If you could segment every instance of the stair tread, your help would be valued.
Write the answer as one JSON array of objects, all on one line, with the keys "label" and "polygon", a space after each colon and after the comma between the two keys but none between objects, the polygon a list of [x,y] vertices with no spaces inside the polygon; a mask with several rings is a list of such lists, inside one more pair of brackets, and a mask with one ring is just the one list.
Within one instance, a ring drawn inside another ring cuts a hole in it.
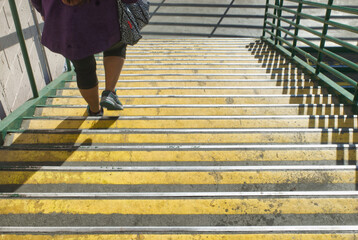
[{"label": "stair tread", "polygon": [[[8,130],[5,145],[0,147],[0,233],[5,238],[22,240],[29,236],[63,239],[76,236],[86,239],[132,239],[136,238],[209,239],[344,239],[357,237],[358,228],[357,209],[358,202],[357,181],[358,116],[353,114],[351,105],[342,103],[284,57],[255,38],[245,39],[210,39],[142,40],[136,48],[128,47],[127,60],[118,84],[117,92],[125,107],[125,111],[105,111],[104,117],[86,117],[86,104],[78,91],[75,78],[63,80],[66,84],[51,92],[46,101],[36,105],[34,117],[24,117],[20,130]],[[104,89],[104,72],[101,55],[96,57],[100,91]]]}]

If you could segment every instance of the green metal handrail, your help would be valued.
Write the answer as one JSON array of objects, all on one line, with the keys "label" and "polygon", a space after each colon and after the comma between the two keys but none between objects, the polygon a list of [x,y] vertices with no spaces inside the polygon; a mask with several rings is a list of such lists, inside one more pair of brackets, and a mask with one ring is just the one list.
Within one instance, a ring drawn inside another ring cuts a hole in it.
[{"label": "green metal handrail", "polygon": [[[331,42],[338,46],[343,50],[348,50],[358,54],[358,47],[352,44],[335,37],[327,35],[329,27],[334,27],[340,30],[343,30],[358,34],[358,28],[330,20],[332,14],[332,10],[352,14],[358,17],[358,9],[342,6],[334,5],[332,0],[327,0],[327,4],[303,0],[266,0],[264,24],[262,39],[272,45],[283,53],[289,58],[302,66],[312,74],[313,76],[327,85],[342,97],[345,101],[354,105],[356,112],[358,109],[358,86],[357,81],[348,76],[334,67],[322,61],[323,57],[328,57],[354,71],[358,73],[358,65],[354,62],[335,53],[327,46],[327,42]],[[324,18],[311,15],[303,12],[307,6],[323,9],[326,13]],[[309,26],[301,25],[302,19],[306,19],[314,21],[321,25],[322,31],[318,31]],[[303,31],[315,35],[320,40],[318,45],[299,34]],[[299,44],[307,45],[313,50],[317,51],[318,55],[314,56],[303,48],[298,46]],[[353,93],[337,83],[337,80],[343,81],[350,85],[354,89]],[[291,5],[290,8],[284,6],[285,2],[297,3],[297,10],[293,10]],[[284,13],[294,14],[296,20],[291,20],[287,18],[283,17]],[[281,26],[283,22],[295,28],[293,30]],[[282,32],[293,39],[287,39],[281,36]],[[314,65],[307,64],[306,59],[309,59]],[[332,74],[332,80],[326,73]]]},{"label": "green metal handrail", "polygon": [[[27,49],[22,30],[22,28],[17,9],[16,5],[15,0],[9,0],[9,3],[16,30],[23,57],[26,68],[34,98],[38,98],[39,96],[38,90],[34,76],[33,71],[29,57]],[[66,58],[66,63],[67,71],[71,71],[71,65],[70,61]]]},{"label": "green metal handrail", "polygon": [[67,72],[63,73],[57,78],[39,91],[38,91],[32,69],[26,45],[24,38],[20,21],[16,5],[14,0],[9,0],[9,3],[15,26],[19,42],[26,67],[30,83],[34,97],[23,104],[4,119],[0,121],[0,146],[4,144],[5,137],[8,130],[13,129],[19,129],[21,125],[23,117],[30,117],[34,114],[36,106],[40,104],[45,104],[47,97],[54,94],[57,88],[61,88],[65,85],[65,80],[72,79],[74,72],[71,68],[70,60],[66,59]]},{"label": "green metal handrail", "polygon": [[33,93],[33,97],[36,98],[39,96],[38,91],[32,69],[28,53],[23,34],[21,24],[18,13],[16,5],[14,0],[9,0],[9,3],[14,22],[17,34],[21,49],[26,68],[28,75],[31,87]]}]

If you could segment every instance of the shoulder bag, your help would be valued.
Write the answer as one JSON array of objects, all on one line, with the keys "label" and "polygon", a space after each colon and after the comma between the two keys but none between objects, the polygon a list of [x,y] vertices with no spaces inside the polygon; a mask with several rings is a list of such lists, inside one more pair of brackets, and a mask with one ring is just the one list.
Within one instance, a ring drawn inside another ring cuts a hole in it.
[{"label": "shoulder bag", "polygon": [[143,27],[149,23],[149,1],[145,0],[139,0],[135,3],[124,3],[120,0],[117,0],[118,6],[119,20],[121,35],[121,42],[131,45],[135,45],[142,37],[140,31]]}]

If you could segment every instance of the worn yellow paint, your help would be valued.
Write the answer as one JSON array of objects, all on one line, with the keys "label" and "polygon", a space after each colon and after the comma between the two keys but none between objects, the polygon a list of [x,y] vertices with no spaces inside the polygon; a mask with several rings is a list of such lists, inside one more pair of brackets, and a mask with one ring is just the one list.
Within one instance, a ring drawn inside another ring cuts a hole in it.
[{"label": "worn yellow paint", "polygon": [[174,42],[179,43],[186,43],[190,42],[195,44],[211,44],[215,42],[220,43],[224,43],[222,42],[228,43],[245,44],[243,43],[252,44],[259,44],[258,39],[250,39],[226,38],[211,38],[207,40],[206,41],[206,37],[204,40],[199,38],[192,39],[188,38],[163,39],[159,38],[152,38],[150,39],[144,39],[139,42],[139,46],[141,46],[147,44],[154,44],[157,46],[161,46],[161,44],[164,44]]},{"label": "worn yellow paint", "polygon": [[[53,119],[49,120],[28,120],[23,124],[30,129],[49,129],[53,128],[62,129],[87,129],[120,128],[162,128],[181,128],[179,129],[188,128],[308,128],[306,127],[313,128],[317,127],[324,128],[346,128],[357,127],[358,122],[356,118],[328,119],[296,119],[291,119],[226,119],[203,119],[181,120],[128,120],[94,120],[89,119],[77,120],[57,120]],[[45,111],[41,114],[44,116],[80,116],[85,114],[85,110],[75,112],[64,109],[63,112],[57,111]],[[123,116],[122,112],[114,111],[106,111],[105,116]]]},{"label": "worn yellow paint", "polygon": [[[155,59],[151,60],[151,57],[144,59],[139,59],[135,60],[131,59],[126,59],[125,64],[125,68],[130,64],[179,64],[183,63],[186,64],[190,63],[211,64],[221,64],[225,63],[232,64],[238,64],[259,63],[266,67],[269,63],[274,66],[281,64],[287,64],[287,60],[282,58],[273,59],[265,58],[267,59],[251,58],[252,59],[247,58],[241,59],[241,57],[236,59],[228,57],[224,57],[212,59],[210,57],[206,57],[198,56],[197,59],[194,57],[186,58],[168,59],[164,58],[160,59]],[[97,60],[97,66],[102,66],[103,62],[102,58]]]},{"label": "worn yellow paint", "polygon": [[273,199],[150,199],[142,199],[90,200],[86,200],[80,199],[76,200],[68,199],[49,200],[39,199],[0,199],[0,214],[50,214],[54,213],[73,214],[106,214],[163,215],[173,214],[174,215],[189,215],[210,214],[217,215],[222,214],[226,215],[241,214],[342,214],[358,214],[358,199],[354,198],[316,198],[312,199],[308,198],[278,198]]},{"label": "worn yellow paint", "polygon": [[[295,105],[280,107],[272,105],[270,106],[245,106],[245,108],[231,108],[230,113],[233,111],[240,115],[338,115],[351,114],[350,108],[346,106],[336,106],[332,105],[328,106],[299,106]],[[187,99],[183,98],[179,99],[170,98],[172,99],[148,98],[144,99],[138,98],[134,98],[130,99],[127,98],[120,101],[125,105],[169,105],[192,104],[196,105],[211,104],[222,104],[227,106],[220,107],[221,110],[215,110],[215,112],[221,112],[225,113],[227,109],[231,107],[232,104],[242,104],[239,98],[215,98],[211,99],[209,98],[197,99],[193,98]],[[48,104],[57,105],[85,105],[87,104],[83,98],[55,98],[48,101]],[[126,115],[147,115],[152,113],[154,109],[146,108],[137,108],[135,109],[127,107],[122,113]],[[173,108],[160,108],[159,113],[165,112],[165,116],[170,113],[176,115],[178,112],[178,108],[171,107]],[[187,115],[190,111],[194,111],[193,116],[198,114],[197,108],[187,108],[180,108],[180,112],[184,111],[184,115]],[[212,108],[206,108],[203,112],[208,113],[213,112]],[[201,108],[200,113],[202,112],[203,108]]]},{"label": "worn yellow paint", "polygon": [[[220,98],[207,96],[202,96],[194,98],[188,97],[172,97],[162,98],[154,97],[149,98],[145,97],[141,98],[136,98],[120,97],[122,103],[126,105],[156,105],[169,104],[173,105],[182,104],[290,104],[327,104],[333,102],[332,97],[320,95],[314,96],[296,97],[292,97],[288,95],[284,95],[281,97],[262,97],[258,96],[254,98],[250,97],[240,96],[224,97]],[[81,97],[77,98],[65,98],[62,101],[61,98],[54,98],[52,103],[55,104],[56,103],[69,105],[74,104],[79,104],[83,105],[86,104],[84,100]]]},{"label": "worn yellow paint", "polygon": [[[223,68],[213,69],[209,68],[205,69],[195,69],[191,68],[185,69],[123,69],[121,73],[122,74],[178,74],[249,74],[247,73],[256,74],[268,73],[275,74],[282,73],[301,74],[300,70],[294,69],[284,69],[286,68],[278,69],[268,69],[261,67],[257,68],[246,68],[238,69],[240,68],[227,69]],[[104,74],[104,70],[97,70],[97,74]]]},{"label": "worn yellow paint", "polygon": [[[203,96],[195,98],[187,97],[189,98],[179,97],[173,98],[169,97],[165,98],[149,98],[145,97],[141,98],[134,98],[120,97],[121,102],[126,105],[159,105],[168,104],[172,105],[185,104],[290,104],[325,104],[332,103],[332,97],[319,95],[315,96],[297,97],[291,97],[288,95],[284,95],[281,97],[262,97],[258,96],[255,98],[242,96],[240,97],[225,97],[219,98],[207,96]],[[83,98],[56,98],[52,99],[49,103],[56,104],[62,104],[69,105],[76,104],[84,105],[86,104]],[[325,107],[326,109],[331,107]],[[334,109],[338,109],[335,106]]]},{"label": "worn yellow paint", "polygon": [[[274,62],[276,62],[288,60],[279,54],[272,53],[271,56],[265,55],[255,54],[257,55],[247,55],[249,54],[243,55],[242,54],[236,55],[226,55],[228,54],[220,55],[213,54],[205,55],[158,55],[154,54],[148,55],[145,56],[145,60],[155,61],[164,59],[168,61],[176,61],[181,59],[185,59],[186,61],[191,60],[205,60],[213,61],[218,60],[216,61],[227,60],[233,60],[231,59],[239,60],[258,61],[264,63],[271,63],[274,58]],[[132,56],[127,56],[127,60],[128,62],[132,60],[143,60],[143,56],[139,55],[130,55]],[[102,58],[98,58],[97,61],[102,62]]]},{"label": "worn yellow paint", "polygon": [[[303,81],[286,81],[282,82],[273,80],[274,81],[239,81],[235,82],[227,81],[176,81],[178,82],[172,81],[160,81],[140,82],[128,81],[126,82],[120,81],[117,83],[117,87],[204,87],[202,86],[211,87],[237,87],[244,86],[248,87],[253,86],[260,86],[264,87],[266,86],[273,87],[277,86],[277,87],[281,86],[285,87],[286,86],[299,86],[304,87],[313,86],[313,82]],[[77,88],[77,82],[72,82],[67,84],[67,87],[73,88]],[[105,82],[100,82],[98,87],[105,87]]]},{"label": "worn yellow paint", "polygon": [[[118,89],[117,94],[122,96],[139,95],[236,95],[244,95],[263,94],[267,95],[282,94],[288,94],[292,95],[303,94],[322,94],[322,89],[318,88],[310,88],[306,89],[294,88],[291,89],[273,88],[264,89],[266,88],[262,88],[228,89],[212,89],[204,88],[202,89]],[[79,90],[75,89],[65,89],[63,90],[58,90],[59,93],[65,96],[80,96]]]},{"label": "worn yellow paint", "polygon": [[[253,46],[250,46],[247,44],[229,42],[228,41],[224,47],[222,43],[218,43],[220,42],[207,44],[203,43],[198,43],[198,42],[190,44],[184,43],[185,42],[173,44],[167,43],[156,44],[152,43],[144,43],[142,42],[138,45],[126,48],[128,49],[126,50],[130,52],[135,51],[143,51],[143,49],[148,50],[174,49],[188,49],[186,50],[193,49],[201,49],[205,50],[206,49],[211,50],[216,49],[220,50],[224,49],[235,50],[246,50],[253,49]],[[265,45],[261,44],[256,46],[263,50],[273,50],[273,48],[269,46]]]},{"label": "worn yellow paint", "polygon": [[203,184],[286,184],[302,183],[331,184],[345,183],[353,184],[358,182],[356,178],[357,171],[262,171],[228,172],[64,172],[42,171],[35,172],[25,171],[4,171],[1,173],[0,184],[102,184],[125,185],[129,184],[133,185],[150,184],[194,184],[198,185]]},{"label": "worn yellow paint", "polygon": [[78,133],[54,133],[48,134],[38,133],[12,133],[12,142],[18,144],[47,144],[53,144],[82,143],[90,138],[92,143],[135,143],[139,144],[144,143],[156,143],[165,144],[178,143],[182,144],[197,143],[203,144],[212,143],[225,143],[229,144],[233,143],[237,144],[250,143],[332,143],[358,143],[358,133],[340,132],[329,133],[313,132],[293,132],[287,131],[285,132],[265,132],[239,133],[235,134],[227,133],[211,133],[207,134],[203,133],[184,133],[177,134],[173,133],[159,134],[154,133],[140,134],[132,133],[128,134],[122,133],[117,134],[95,133],[88,133],[84,134]]},{"label": "worn yellow paint", "polygon": [[129,234],[114,234],[78,235],[12,235],[6,234],[0,235],[0,240],[70,240],[355,240],[358,238],[358,234],[354,233],[338,233],[336,234]]},{"label": "worn yellow paint", "polygon": [[[213,68],[216,69],[223,69],[221,70],[236,68],[234,69],[247,68],[260,68],[265,69],[269,71],[274,68],[284,68],[286,69],[282,71],[290,71],[295,68],[295,65],[289,64],[267,64],[267,65],[259,63],[254,64],[252,63],[230,64],[218,64],[217,62],[213,64],[203,63],[199,63],[195,64],[191,62],[188,62],[184,64],[177,64],[173,65],[173,64],[168,65],[162,64],[156,64],[130,65],[126,64],[124,70],[135,69],[147,70],[160,69],[186,69],[186,68],[194,70],[195,69],[202,69],[200,68],[209,69]],[[98,68],[96,69],[98,70],[102,70],[104,69]]]},{"label": "worn yellow paint", "polygon": [[[187,52],[192,52],[198,50],[199,53],[204,52],[212,53],[215,52],[228,53],[229,56],[231,52],[236,53],[244,52],[244,53],[253,55],[263,53],[270,54],[268,53],[274,54],[278,53],[274,48],[260,45],[257,45],[256,48],[247,46],[241,44],[237,45],[232,43],[227,43],[223,43],[206,44],[194,43],[168,43],[162,46],[157,46],[153,44],[147,44],[140,46],[142,47],[127,48],[127,53],[134,53],[136,54],[142,52],[149,54],[154,52],[171,53],[175,53],[180,51]],[[103,55],[97,55],[96,58],[103,58]],[[257,48],[260,47],[260,49]]]},{"label": "worn yellow paint", "polygon": [[[144,44],[139,47],[136,46],[132,48],[127,48],[127,52],[129,53],[136,52],[134,53],[141,52],[155,52],[162,51],[160,52],[177,51],[192,51],[196,50],[201,51],[210,51],[208,52],[215,51],[245,51],[247,52],[254,49],[241,44],[240,45],[229,43],[227,45],[223,46],[224,45],[217,43],[219,44],[212,44],[208,45],[200,44],[193,44],[195,45],[189,44],[186,45],[182,44],[173,44],[169,45],[167,44],[159,46],[152,45],[148,45]],[[274,52],[274,49],[269,47],[263,47],[259,50],[266,52],[271,51],[269,52]],[[99,58],[103,57],[102,55],[98,55]]]},{"label": "worn yellow paint", "polygon": [[128,52],[127,56],[129,59],[136,56],[141,56],[139,57],[144,58],[147,56],[154,56],[152,55],[164,57],[165,56],[196,56],[200,55],[205,56],[213,56],[211,55],[220,56],[231,56],[235,57],[244,55],[249,56],[252,58],[255,58],[255,55],[266,56],[273,56],[277,55],[277,53],[273,51],[269,51],[257,53],[248,51],[235,51],[237,52],[229,51],[219,51],[215,50],[211,51],[202,51],[199,53],[193,50],[185,51],[179,50],[167,51],[169,50],[165,50],[163,51],[150,51],[142,52],[144,51],[134,52]]},{"label": "worn yellow paint", "polygon": [[[159,80],[185,80],[189,79],[192,80],[219,79],[236,79],[234,80],[241,79],[281,79],[286,78],[303,79],[306,77],[302,74],[289,74],[286,76],[276,76],[270,73],[265,74],[253,74],[243,75],[237,74],[229,75],[231,74],[226,75],[220,74],[206,74],[198,75],[200,74],[176,75],[171,75],[167,74],[155,75],[147,74],[149,75],[133,74],[128,74],[126,75],[122,74],[120,78],[122,80],[154,80],[152,79]],[[100,80],[104,80],[104,76],[99,74],[98,79]]]},{"label": "worn yellow paint", "polygon": [[[232,107],[228,104],[226,107],[208,108],[204,107],[198,108],[182,107],[180,108],[172,107],[134,108],[127,108],[123,111],[105,111],[105,116],[177,116],[242,116],[246,115],[250,116],[257,115],[261,116],[264,115],[309,115],[316,114],[318,115],[341,114],[345,113],[344,108],[333,108],[329,107],[325,108],[315,107],[307,107],[309,108],[301,107],[252,107]],[[77,108],[71,109],[68,108],[64,109],[54,109],[46,108],[42,113],[43,116],[49,116],[68,113],[68,116],[75,115],[83,115],[85,111],[82,109]],[[168,119],[168,123],[172,123],[172,121]]]},{"label": "worn yellow paint", "polygon": [[[215,162],[258,161],[322,161],[329,160],[333,161],[348,160],[355,161],[358,157],[358,152],[353,149],[347,150],[324,149],[322,150],[293,150],[289,149],[283,150],[244,150],[220,151],[216,150],[188,151],[178,151],[173,148],[172,150],[154,151],[83,151],[79,150],[67,151],[52,151],[48,150],[38,151],[19,150],[15,151],[7,150],[0,150],[1,158],[1,162],[79,162]],[[84,143],[91,144],[91,139],[87,139]]]},{"label": "worn yellow paint", "polygon": [[[181,44],[175,43],[177,44],[172,44],[158,45],[156,46],[143,44],[138,47],[128,47],[127,52],[131,53],[133,52],[137,53],[138,52],[169,52],[181,50],[186,51],[191,51],[195,50],[212,52],[213,51],[227,52],[234,51],[234,52],[239,51],[243,51],[248,52],[255,49],[254,47],[246,46],[242,44],[236,45],[237,44],[232,45],[232,43],[227,43],[228,45],[223,46],[222,44],[220,47],[219,43],[215,44],[205,44],[207,45],[197,43],[193,45],[186,43]],[[259,47],[261,52],[275,52],[274,48],[260,45],[256,46]],[[103,57],[103,55],[98,55],[98,57]]]}]

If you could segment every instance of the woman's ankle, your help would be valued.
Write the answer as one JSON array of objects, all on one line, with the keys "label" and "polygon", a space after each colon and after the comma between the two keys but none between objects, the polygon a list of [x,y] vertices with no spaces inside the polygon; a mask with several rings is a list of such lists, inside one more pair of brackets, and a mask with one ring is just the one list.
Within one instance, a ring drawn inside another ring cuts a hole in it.
[{"label": "woman's ankle", "polygon": [[98,106],[94,108],[91,106],[90,107],[90,111],[93,113],[99,113],[101,108],[99,105]]}]

